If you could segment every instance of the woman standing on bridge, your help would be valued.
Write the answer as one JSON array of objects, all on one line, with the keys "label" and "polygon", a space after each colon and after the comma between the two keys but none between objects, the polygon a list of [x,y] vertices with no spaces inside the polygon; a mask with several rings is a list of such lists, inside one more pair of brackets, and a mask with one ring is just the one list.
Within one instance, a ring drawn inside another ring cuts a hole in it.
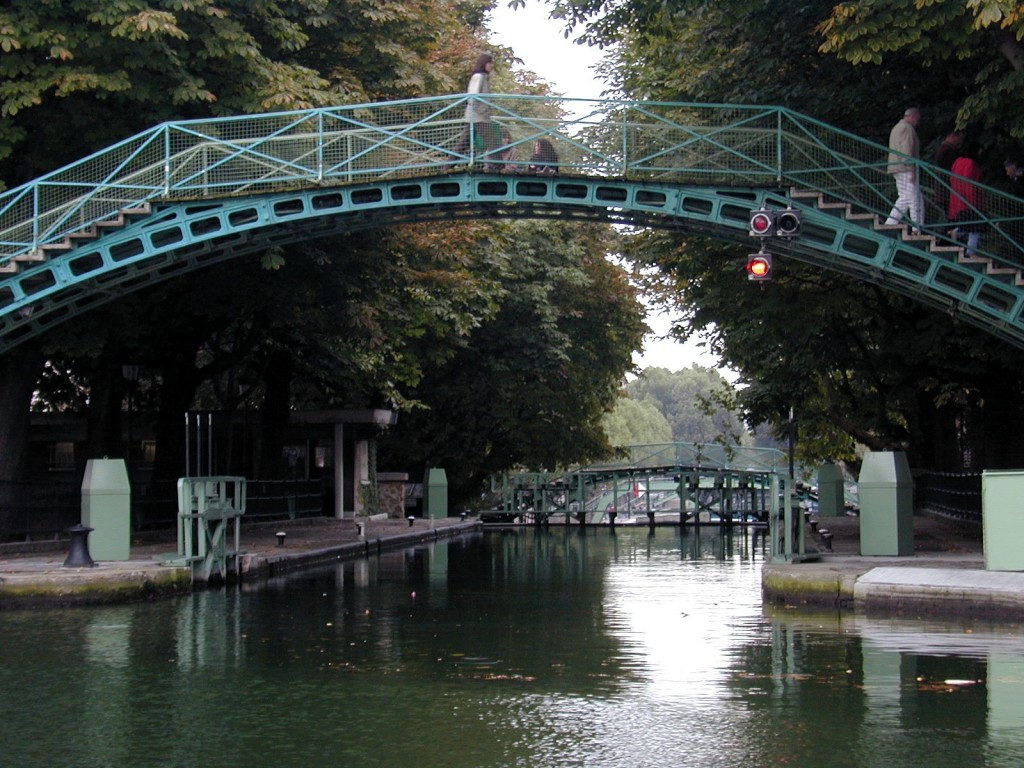
[{"label": "woman standing on bridge", "polygon": [[[498,145],[497,127],[491,120],[491,110],[489,105],[472,99],[467,102],[464,118],[467,126],[453,150],[456,155],[464,155],[469,148],[471,137],[474,141],[474,148],[483,155]],[[491,94],[490,76],[495,66],[493,56],[488,53],[483,53],[476,59],[467,90],[468,96]]]}]

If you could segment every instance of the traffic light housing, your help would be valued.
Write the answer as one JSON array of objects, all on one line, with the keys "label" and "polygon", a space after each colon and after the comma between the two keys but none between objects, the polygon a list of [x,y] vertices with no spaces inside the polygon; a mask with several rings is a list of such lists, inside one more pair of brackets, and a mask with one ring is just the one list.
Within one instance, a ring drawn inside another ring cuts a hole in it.
[{"label": "traffic light housing", "polygon": [[778,211],[774,211],[762,206],[762,208],[750,210],[749,223],[749,235],[758,238],[778,237],[791,238],[799,234],[802,226],[802,217],[801,212],[791,207]]},{"label": "traffic light housing", "polygon": [[750,211],[749,226],[749,235],[756,237],[770,237],[775,234],[776,224],[776,213],[766,208],[762,208]]},{"label": "traffic light housing", "polygon": [[746,269],[748,280],[757,281],[761,281],[771,279],[773,263],[771,254],[762,251],[755,254],[750,254],[747,258]]},{"label": "traffic light housing", "polygon": [[799,234],[802,226],[802,217],[799,211],[792,208],[788,208],[777,213],[775,219],[775,235],[781,237],[793,237]]}]

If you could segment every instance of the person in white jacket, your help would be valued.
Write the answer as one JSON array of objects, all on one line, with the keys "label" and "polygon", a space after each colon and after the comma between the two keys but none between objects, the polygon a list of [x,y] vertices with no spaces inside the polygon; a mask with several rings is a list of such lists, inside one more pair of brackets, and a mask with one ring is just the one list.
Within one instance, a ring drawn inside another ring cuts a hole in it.
[{"label": "person in white jacket", "polygon": [[[475,140],[475,148],[484,155],[498,145],[499,137],[491,120],[491,111],[488,105],[479,101],[472,100],[467,103],[464,118],[467,124],[466,128],[456,144],[453,151],[458,155],[464,155],[469,149],[471,134]],[[467,90],[468,95],[486,95],[491,93],[490,77],[495,65],[493,57],[490,53],[482,53],[475,62]]]},{"label": "person in white jacket", "polygon": [[902,223],[909,212],[909,217],[915,233],[919,233],[923,220],[924,206],[918,169],[908,158],[920,158],[920,147],[916,129],[921,117],[920,111],[915,108],[907,108],[903,117],[891,130],[889,141],[889,154],[887,172],[893,176],[897,191],[897,198],[885,223],[889,225]]}]

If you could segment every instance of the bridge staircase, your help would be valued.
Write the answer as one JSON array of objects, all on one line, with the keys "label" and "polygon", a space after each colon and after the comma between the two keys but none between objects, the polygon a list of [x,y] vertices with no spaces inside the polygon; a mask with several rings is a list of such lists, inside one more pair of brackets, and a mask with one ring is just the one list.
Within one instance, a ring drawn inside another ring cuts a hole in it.
[{"label": "bridge staircase", "polygon": [[974,271],[1016,287],[1024,286],[1024,274],[1021,269],[1010,266],[1004,262],[997,263],[993,258],[979,254],[967,255],[965,245],[939,235],[925,233],[915,234],[907,224],[886,224],[884,218],[876,213],[859,211],[849,202],[831,200],[823,193],[814,190],[790,188],[790,198],[800,200],[824,213],[837,216],[848,222],[868,227],[877,232],[890,233],[905,244],[917,246],[935,256],[950,262],[966,266]]},{"label": "bridge staircase", "polygon": [[147,200],[135,206],[118,211],[112,217],[94,222],[83,229],[73,231],[57,242],[44,243],[33,249],[16,255],[0,264],[0,274],[19,274],[29,266],[49,261],[53,257],[62,255],[72,250],[82,243],[96,241],[107,233],[119,230],[152,213],[152,206]]}]

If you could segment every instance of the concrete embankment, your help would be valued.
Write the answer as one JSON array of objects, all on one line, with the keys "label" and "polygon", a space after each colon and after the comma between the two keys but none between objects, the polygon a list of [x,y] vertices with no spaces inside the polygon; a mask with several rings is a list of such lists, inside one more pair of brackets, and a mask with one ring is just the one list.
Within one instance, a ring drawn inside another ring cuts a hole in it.
[{"label": "concrete embankment", "polygon": [[[175,551],[176,543],[174,530],[160,537],[132,542],[128,561],[97,561],[93,567],[64,567],[68,543],[54,542],[26,547],[9,547],[0,552],[0,610],[27,607],[54,607],[131,602],[184,593],[206,585],[193,583],[191,568],[166,564],[167,556]],[[254,582],[291,571],[347,560],[373,556],[381,552],[479,531],[480,521],[462,521],[456,518],[433,520],[416,519],[410,527],[408,520],[370,520],[360,530],[352,520],[316,519],[243,526],[239,568],[241,580]]]},{"label": "concrete embankment", "polygon": [[913,554],[905,556],[864,556],[860,554],[859,519],[855,517],[823,518],[818,527],[827,527],[832,534],[831,551],[826,549],[820,536],[808,529],[808,542],[819,549],[820,557],[809,562],[787,564],[767,563],[762,571],[762,590],[765,601],[778,606],[823,608],[874,615],[884,614],[905,616],[942,617],[959,620],[978,618],[1005,620],[1013,622],[1024,621],[1024,572],[986,571],[980,529],[926,516],[914,516]]}]

